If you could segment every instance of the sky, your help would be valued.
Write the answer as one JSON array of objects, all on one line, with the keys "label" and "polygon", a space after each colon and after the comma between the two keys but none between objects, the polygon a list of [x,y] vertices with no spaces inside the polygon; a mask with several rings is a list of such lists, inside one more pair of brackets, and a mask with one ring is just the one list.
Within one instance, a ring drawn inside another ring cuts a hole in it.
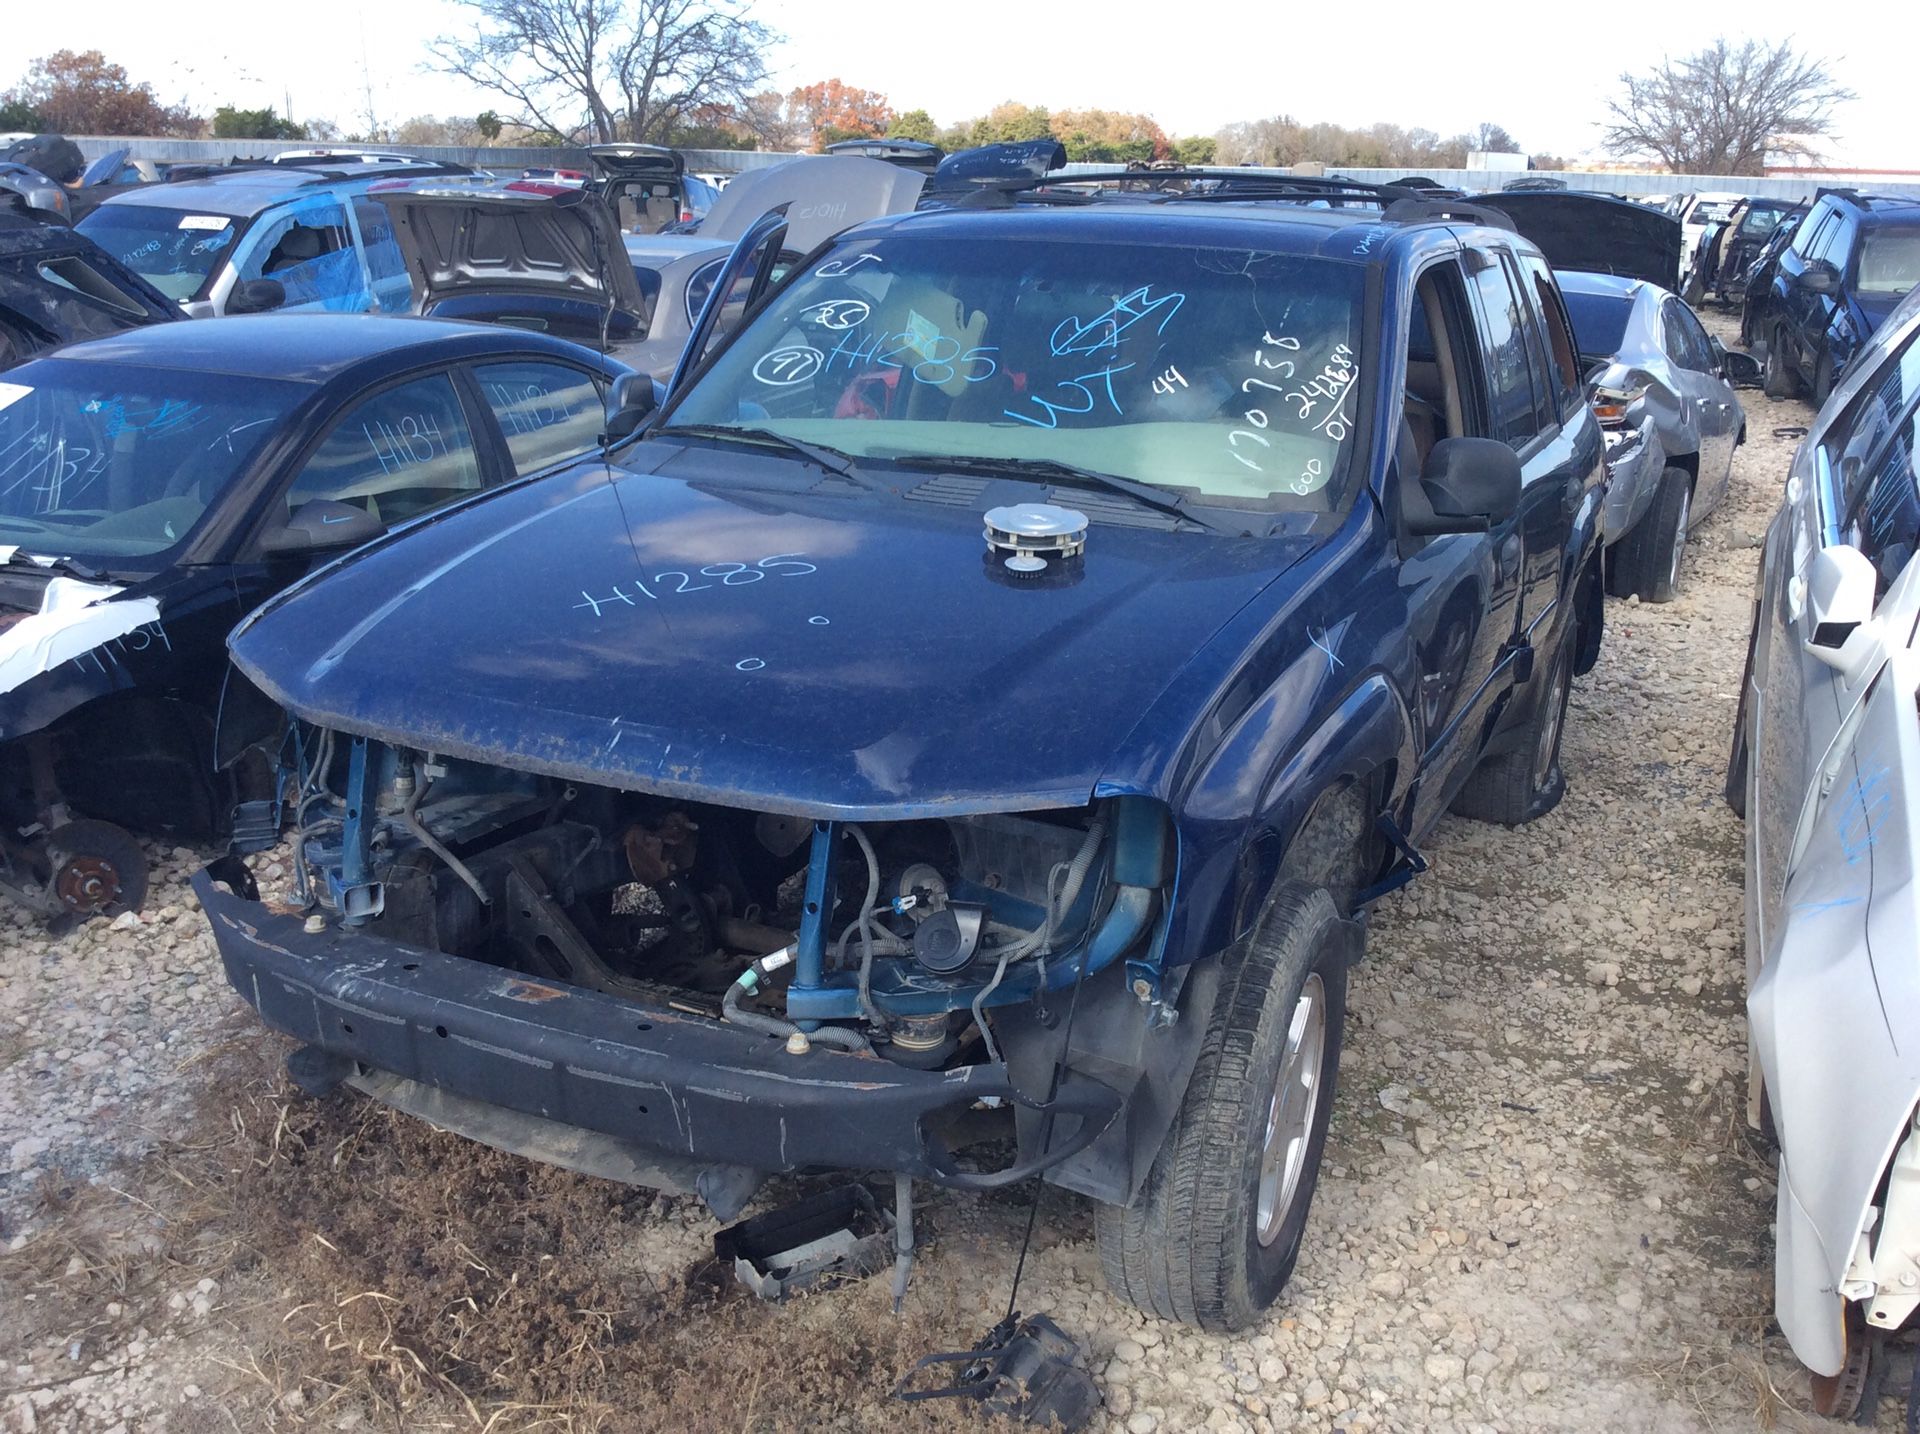
[{"label": "sky", "polygon": [[[1717,37],[1788,39],[1828,60],[1837,79],[1860,96],[1841,110],[1826,162],[1846,167],[1920,169],[1920,126],[1913,122],[1914,55],[1920,52],[1920,5],[1847,5],[1844,17],[1795,0],[1661,6],[1658,25],[1623,18],[1609,38],[1601,7],[1531,3],[1494,22],[1491,7],[1426,4],[1244,4],[1123,0],[972,0],[966,5],[827,6],[818,0],[753,0],[755,16],[785,36],[771,58],[779,89],[832,77],[886,94],[897,110],[924,108],[944,125],[1011,98],[1056,109],[1101,108],[1148,113],[1172,134],[1209,134],[1230,121],[1287,113],[1303,121],[1420,126],[1448,136],[1488,121],[1505,126],[1528,150],[1572,157],[1599,153],[1599,123],[1622,74],[1695,50]],[[382,124],[424,113],[470,115],[503,103],[423,67],[428,42],[471,23],[451,0],[335,0],[295,25],[278,23],[254,4],[204,0],[185,25],[181,8],[137,0],[94,0],[79,11],[16,0],[6,24],[8,57],[18,63],[59,48],[99,48],[170,102],[184,97],[205,114],[222,103],[282,108],[289,95],[296,118],[329,117],[349,132],[363,127],[368,86]],[[1815,33],[1810,17],[1844,18]]]}]

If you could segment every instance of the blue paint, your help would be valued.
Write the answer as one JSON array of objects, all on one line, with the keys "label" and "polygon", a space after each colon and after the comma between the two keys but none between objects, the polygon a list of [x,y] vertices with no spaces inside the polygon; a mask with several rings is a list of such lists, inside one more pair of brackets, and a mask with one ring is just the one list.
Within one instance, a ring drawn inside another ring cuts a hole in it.
[{"label": "blue paint", "polygon": [[800,1021],[803,1029],[813,1029],[818,1019],[801,1020],[794,1001],[797,994],[802,1009],[822,985],[833,889],[833,876],[839,828],[835,821],[816,822],[811,844],[794,968],[788,996],[789,1017]]}]

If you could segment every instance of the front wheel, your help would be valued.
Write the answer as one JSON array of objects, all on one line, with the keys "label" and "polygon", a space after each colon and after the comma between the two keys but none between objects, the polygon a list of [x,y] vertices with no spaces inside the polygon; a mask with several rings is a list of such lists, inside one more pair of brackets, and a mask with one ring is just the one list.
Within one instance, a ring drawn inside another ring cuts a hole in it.
[{"label": "front wheel", "polygon": [[1690,535],[1692,478],[1684,469],[1671,467],[1664,470],[1653,502],[1648,511],[1617,547],[1617,590],[1636,594],[1646,603],[1666,603],[1679,595],[1682,564]]},{"label": "front wheel", "polygon": [[1222,986],[1185,1097],[1138,1195],[1130,1206],[1096,1206],[1096,1237],[1107,1281],[1116,1294],[1149,1313],[1217,1330],[1239,1330],[1253,1323],[1281,1292],[1295,1267],[1322,1157],[1342,1042],[1349,943],[1342,934],[1340,912],[1326,890],[1285,883],[1276,887],[1253,937],[1225,954]]}]

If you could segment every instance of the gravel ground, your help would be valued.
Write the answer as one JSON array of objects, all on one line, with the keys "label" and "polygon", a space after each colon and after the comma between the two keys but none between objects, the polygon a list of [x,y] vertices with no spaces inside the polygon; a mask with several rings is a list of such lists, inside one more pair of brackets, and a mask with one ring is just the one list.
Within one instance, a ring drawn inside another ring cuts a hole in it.
[{"label": "gravel ground", "polygon": [[[1448,820],[1427,844],[1434,869],[1379,910],[1352,992],[1345,1060],[1324,1175],[1295,1282],[1261,1329],[1228,1339],[1147,1320],[1103,1292],[1085,1205],[1050,1190],[1020,1305],[1046,1311],[1087,1343],[1113,1430],[1671,1430],[1805,1427],[1805,1382],[1770,1322],[1771,1158],[1744,1136],[1740,828],[1718,798],[1746,635],[1757,546],[1794,445],[1771,430],[1809,420],[1806,407],[1746,394],[1750,441],[1738,454],[1730,501],[1695,534],[1681,599],[1666,607],[1611,602],[1601,666],[1574,690],[1564,755],[1571,789],[1557,812],[1518,832]],[[725,1353],[728,1339],[805,1348],[819,1379],[775,1406],[716,1402],[667,1419],[645,1340],[598,1352],[567,1402],[508,1377],[521,1318],[496,1322],[499,1369],[475,1383],[428,1347],[452,1278],[433,1255],[449,1245],[499,1293],[570,1275],[692,1292],[711,1225],[696,1203],[650,1198],[530,1166],[351,1107],[322,1116],[286,1102],[267,1071],[277,1052],[227,990],[182,878],[199,856],[159,850],[151,916],[50,940],[8,909],[0,1009],[0,1430],[446,1427],[603,1429],[796,1427],[831,1411],[835,1428],[913,1427],[881,1396],[912,1350],[981,1331],[999,1315],[1027,1197],[926,1197],[932,1245],[918,1267],[908,1326],[892,1326],[873,1287],[823,1297],[768,1317],[714,1291],[675,1309],[672,1332]],[[418,1297],[427,1313],[411,1345],[399,1315],[371,1334],[355,1318]],[[542,1317],[616,1320],[581,1283]]]}]

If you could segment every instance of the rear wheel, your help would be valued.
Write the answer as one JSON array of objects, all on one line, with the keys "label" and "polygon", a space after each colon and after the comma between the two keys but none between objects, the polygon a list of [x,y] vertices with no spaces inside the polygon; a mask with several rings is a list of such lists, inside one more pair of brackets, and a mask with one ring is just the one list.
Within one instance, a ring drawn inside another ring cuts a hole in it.
[{"label": "rear wheel", "polygon": [[1679,593],[1681,568],[1689,536],[1691,511],[1692,478],[1684,469],[1670,467],[1664,470],[1651,507],[1617,547],[1616,591],[1638,595],[1644,602],[1661,603],[1673,600]]},{"label": "rear wheel", "polygon": [[1565,779],[1560,760],[1565,715],[1570,699],[1573,647],[1570,634],[1561,642],[1520,738],[1513,748],[1483,760],[1451,804],[1453,813],[1475,819],[1515,827],[1543,816],[1557,805],[1565,793]]},{"label": "rear wheel", "polygon": [[1798,380],[1787,363],[1784,349],[1786,341],[1783,328],[1776,327],[1770,335],[1763,366],[1763,392],[1770,399],[1787,399],[1795,396],[1799,387]]},{"label": "rear wheel", "polygon": [[1816,369],[1811,396],[1811,401],[1817,409],[1823,409],[1832,390],[1834,380],[1831,356],[1823,354]]},{"label": "rear wheel", "polygon": [[1223,981],[1187,1092],[1140,1192],[1130,1206],[1096,1206],[1096,1236],[1107,1281],[1116,1294],[1149,1313],[1221,1330],[1244,1329],[1277,1299],[1295,1266],[1318,1173],[1334,1094],[1344,1021],[1347,959],[1337,906],[1326,890],[1287,882],[1275,888],[1254,936],[1224,956]]}]

